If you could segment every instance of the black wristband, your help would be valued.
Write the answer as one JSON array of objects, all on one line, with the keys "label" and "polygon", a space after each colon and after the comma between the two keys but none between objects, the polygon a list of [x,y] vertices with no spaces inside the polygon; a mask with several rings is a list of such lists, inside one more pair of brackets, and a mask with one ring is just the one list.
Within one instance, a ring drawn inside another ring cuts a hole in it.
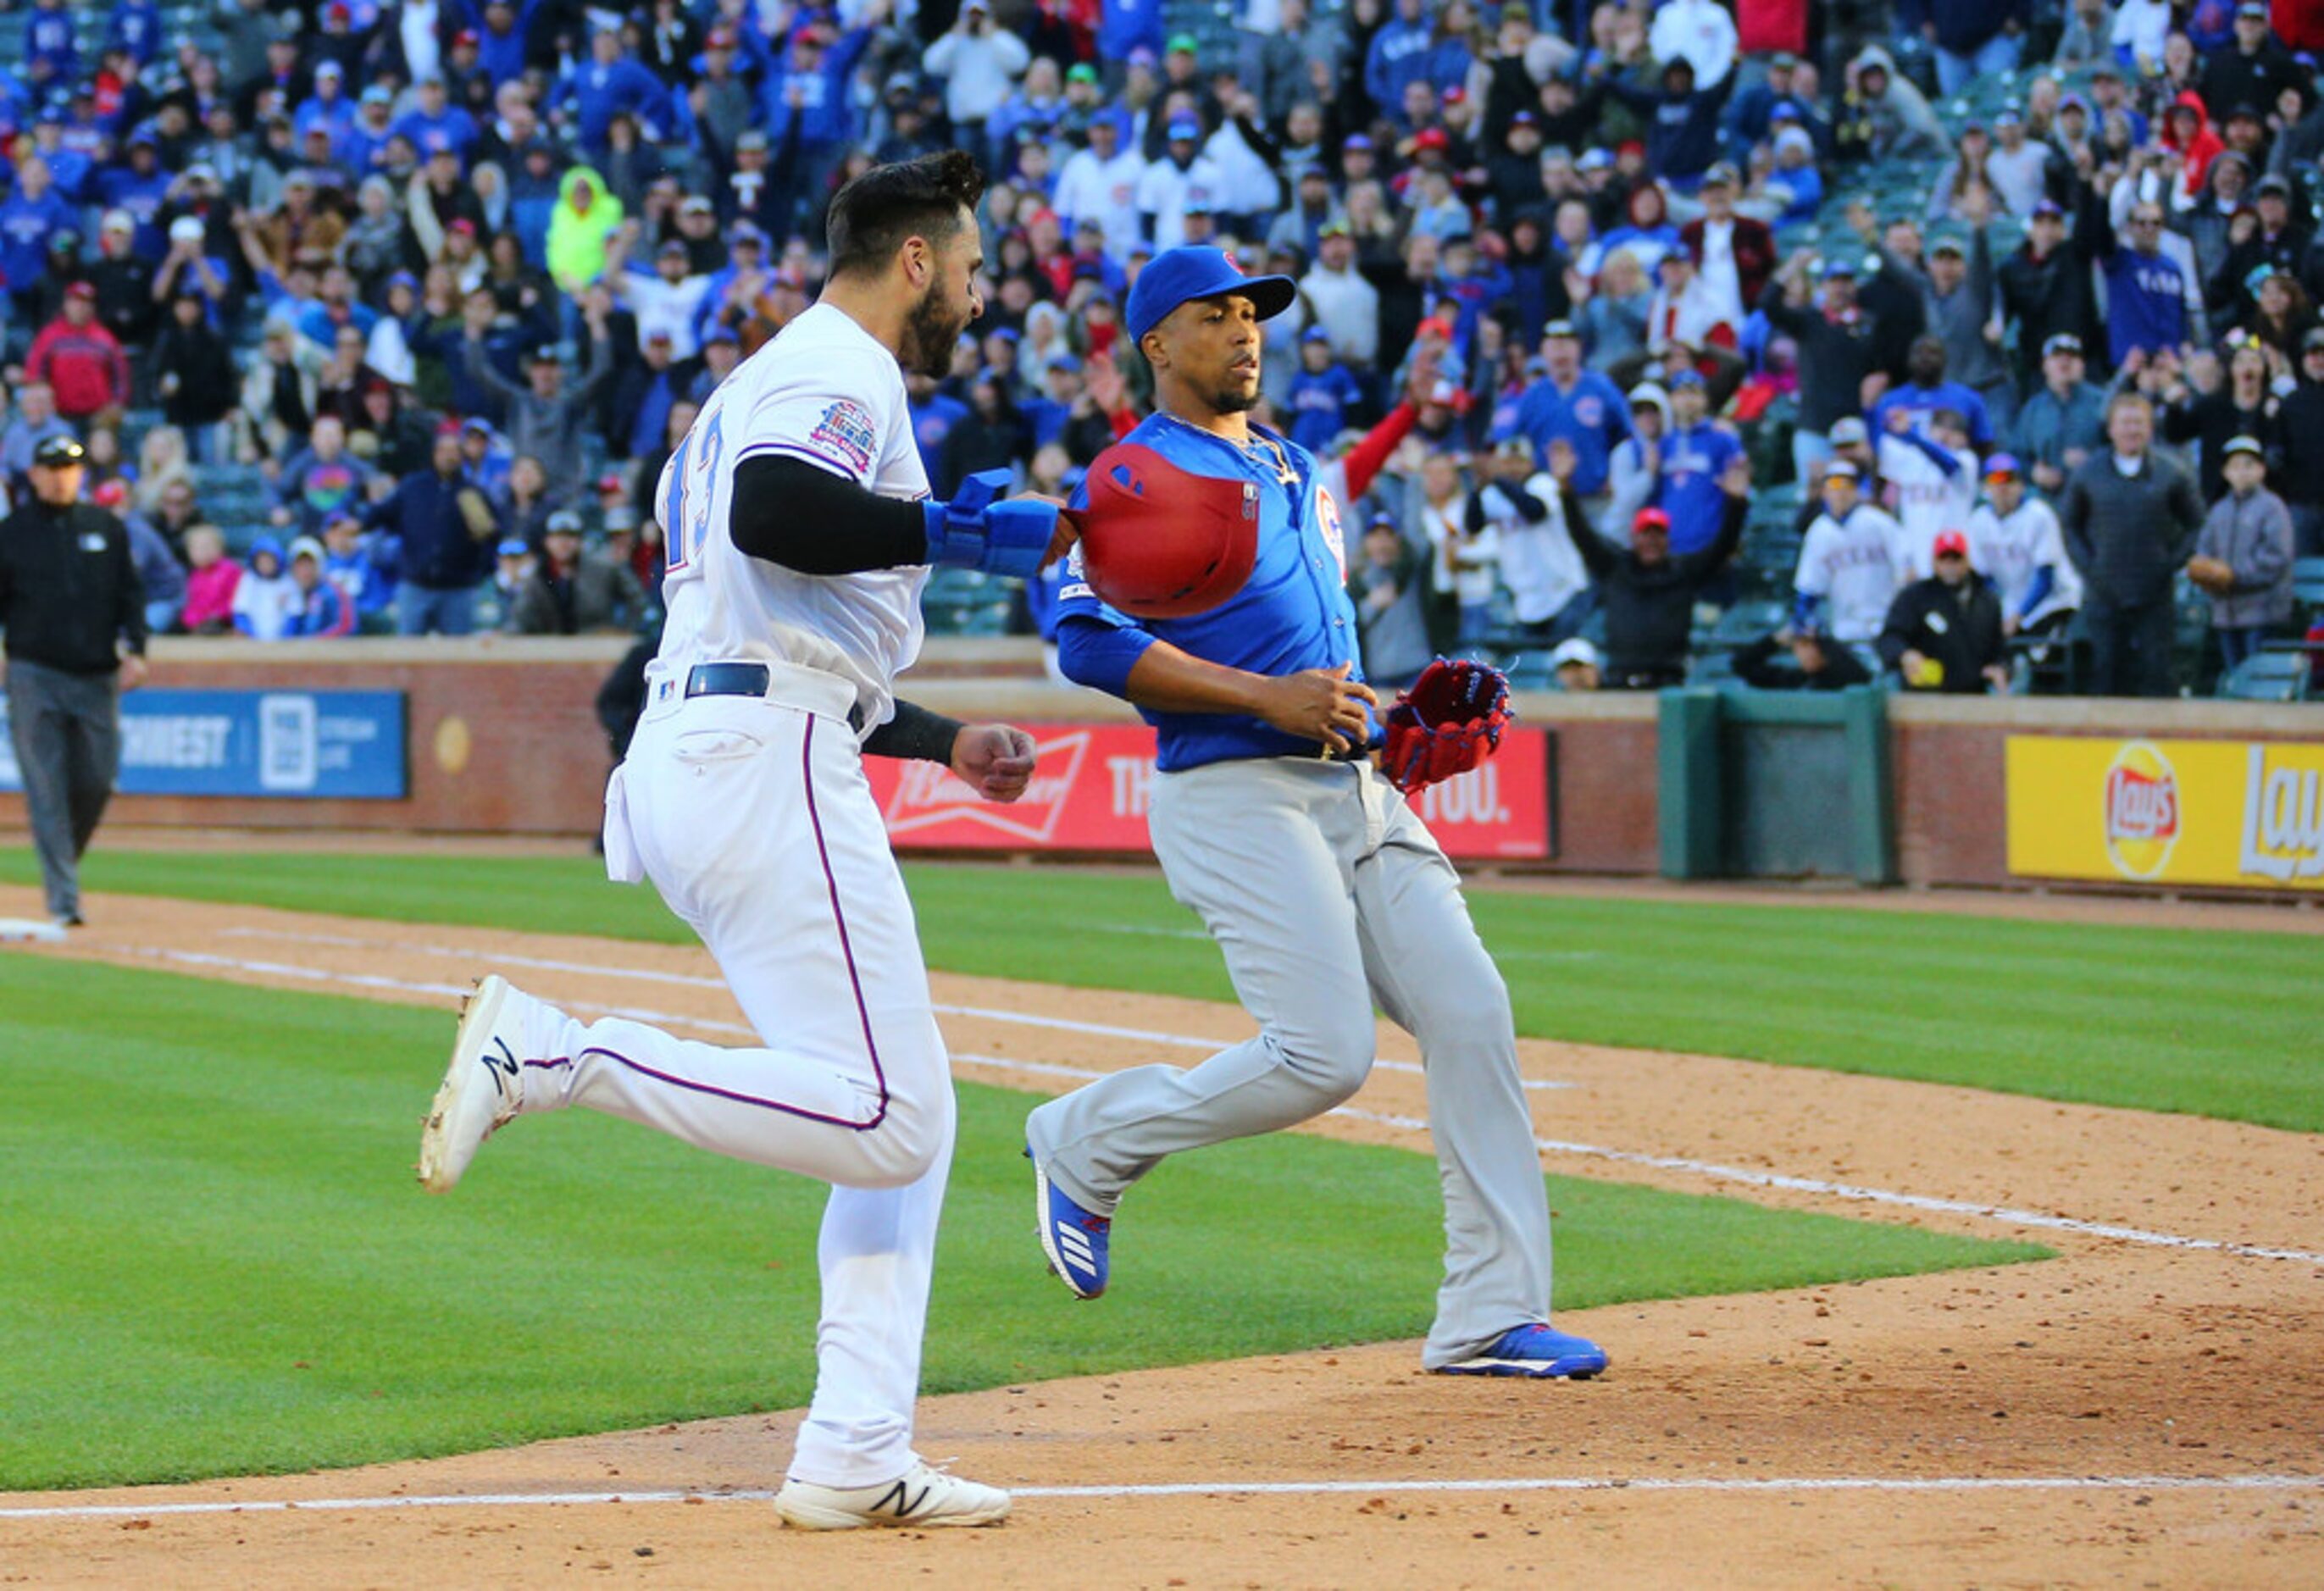
[{"label": "black wristband", "polygon": [[964,726],[963,722],[900,699],[896,702],[894,715],[867,736],[861,750],[867,754],[902,759],[926,760],[949,766],[955,740]]}]

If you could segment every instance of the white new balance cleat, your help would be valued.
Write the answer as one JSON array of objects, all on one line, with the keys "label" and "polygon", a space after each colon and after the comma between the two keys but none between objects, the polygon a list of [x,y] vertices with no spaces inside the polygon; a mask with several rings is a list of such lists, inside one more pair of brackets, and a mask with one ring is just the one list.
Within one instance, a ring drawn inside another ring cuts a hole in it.
[{"label": "white new balance cleat", "polygon": [[917,1460],[911,1469],[893,1482],[842,1489],[788,1478],[772,1504],[779,1517],[791,1527],[814,1530],[842,1530],[872,1527],[942,1527],[997,1525],[1010,1515],[1011,1501],[1007,1492],[964,1479]]},{"label": "white new balance cleat", "polygon": [[430,1192],[443,1193],[456,1185],[484,1140],[517,1113],[522,1100],[527,1019],[549,1009],[542,1003],[517,990],[496,974],[485,977],[464,1003],[450,1062],[424,1125],[419,1169],[420,1182]]}]

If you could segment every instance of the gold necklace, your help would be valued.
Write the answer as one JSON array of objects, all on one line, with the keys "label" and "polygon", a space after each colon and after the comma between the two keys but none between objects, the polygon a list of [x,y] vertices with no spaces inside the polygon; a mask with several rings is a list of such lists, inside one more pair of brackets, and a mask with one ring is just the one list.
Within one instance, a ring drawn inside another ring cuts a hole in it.
[{"label": "gold necklace", "polygon": [[1298,474],[1281,446],[1271,438],[1261,433],[1253,432],[1250,434],[1245,449],[1249,453],[1250,442],[1265,447],[1272,458],[1279,483],[1287,485],[1296,483]]}]

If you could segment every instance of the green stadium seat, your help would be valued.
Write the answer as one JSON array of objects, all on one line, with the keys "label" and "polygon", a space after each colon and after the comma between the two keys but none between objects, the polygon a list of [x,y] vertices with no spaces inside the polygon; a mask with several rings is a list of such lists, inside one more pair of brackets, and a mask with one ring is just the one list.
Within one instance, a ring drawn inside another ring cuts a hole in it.
[{"label": "green stadium seat", "polygon": [[2220,679],[2217,694],[2220,698],[2260,702],[2293,703],[2306,700],[2311,664],[2305,651],[2263,651],[2247,658]]},{"label": "green stadium seat", "polygon": [[2295,602],[2312,612],[2324,609],[2324,556],[2301,558],[2295,561],[2292,571],[2292,591]]}]

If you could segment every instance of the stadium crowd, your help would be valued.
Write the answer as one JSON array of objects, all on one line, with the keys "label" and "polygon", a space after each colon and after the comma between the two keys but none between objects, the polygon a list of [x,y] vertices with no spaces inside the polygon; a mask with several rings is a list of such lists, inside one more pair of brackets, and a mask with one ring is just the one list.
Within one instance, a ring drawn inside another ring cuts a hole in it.
[{"label": "stadium crowd", "polygon": [[[1759,685],[2175,694],[2246,681],[2301,630],[2301,559],[2324,554],[2324,248],[2314,236],[2324,11],[2296,0],[1872,0],[1642,1],[1241,0],[1233,23],[1163,0],[659,0],[631,12],[558,0],[31,0],[0,23],[6,415],[0,466],[17,501],[43,439],[81,439],[91,500],[128,520],[154,630],[291,639],[386,632],[639,630],[656,622],[659,473],[710,388],[816,297],[824,200],[867,164],[956,145],[984,164],[985,308],[942,382],[911,378],[912,415],[935,490],[996,465],[1059,492],[1140,414],[1149,376],[1119,330],[1126,287],[1157,249],[1210,242],[1302,289],[1268,331],[1262,418],[1334,463],[1369,672],[1394,684],[1441,650],[1490,652],[1534,685],[1641,687],[1729,676]],[[938,584],[930,611],[964,624],[1042,625],[1054,584],[1021,593]]]}]

